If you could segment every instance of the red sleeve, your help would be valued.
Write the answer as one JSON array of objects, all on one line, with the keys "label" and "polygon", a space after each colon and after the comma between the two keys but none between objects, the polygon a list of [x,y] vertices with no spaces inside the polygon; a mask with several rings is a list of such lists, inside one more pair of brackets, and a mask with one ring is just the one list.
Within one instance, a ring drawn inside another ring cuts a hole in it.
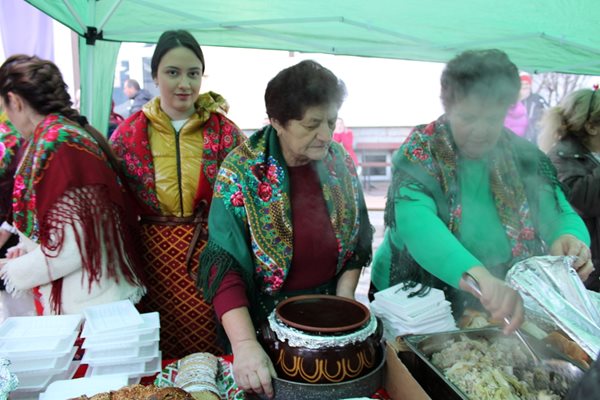
[{"label": "red sleeve", "polygon": [[[246,286],[241,276],[238,272],[230,271],[224,277],[213,299],[213,305],[219,321],[221,321],[223,314],[233,309],[241,307],[249,307],[249,302],[246,293]],[[216,268],[212,267],[211,272],[210,281],[212,282],[216,272]]]}]

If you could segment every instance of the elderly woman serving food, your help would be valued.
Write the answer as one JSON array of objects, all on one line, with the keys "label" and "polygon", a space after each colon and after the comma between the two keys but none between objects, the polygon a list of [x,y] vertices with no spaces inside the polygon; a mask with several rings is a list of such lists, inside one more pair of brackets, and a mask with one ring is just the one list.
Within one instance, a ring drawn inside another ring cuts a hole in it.
[{"label": "elderly woman serving food", "polygon": [[455,315],[460,313],[472,296],[462,296],[461,290],[470,291],[463,277],[466,272],[478,281],[482,294],[479,302],[495,319],[512,318],[512,322],[504,329],[508,332],[515,329],[523,322],[523,305],[519,294],[504,283],[505,272],[516,262],[535,255],[577,255],[574,266],[583,280],[592,270],[588,245],[589,235],[581,219],[568,203],[557,179],[555,170],[548,158],[533,145],[506,130],[503,123],[508,108],[517,98],[520,86],[518,70],[505,53],[498,50],[465,51],[448,63],[441,77],[441,98],[446,114],[426,125],[417,126],[393,157],[393,181],[389,190],[385,214],[386,232],[385,238],[374,259],[371,280],[377,291],[401,282],[421,295],[431,287],[442,289],[453,304]]},{"label": "elderly woman serving food", "polygon": [[313,61],[304,61],[282,71],[268,83],[265,95],[267,113],[271,124],[254,134],[226,158],[219,172],[209,218],[209,242],[201,257],[201,264],[208,268],[202,272],[201,281],[206,298],[212,300],[218,317],[230,341],[234,356],[234,373],[237,384],[245,390],[272,395],[271,377],[275,375],[273,365],[257,340],[255,327],[264,322],[279,300],[298,294],[333,294],[353,298],[361,269],[370,262],[372,232],[360,185],[352,159],[339,144],[332,141],[338,111],[345,95],[345,86],[332,72]]}]

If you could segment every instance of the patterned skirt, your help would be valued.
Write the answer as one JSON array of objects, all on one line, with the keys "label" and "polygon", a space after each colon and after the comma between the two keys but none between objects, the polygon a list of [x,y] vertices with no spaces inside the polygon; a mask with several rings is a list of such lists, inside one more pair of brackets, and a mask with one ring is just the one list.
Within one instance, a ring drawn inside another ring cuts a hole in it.
[{"label": "patterned skirt", "polygon": [[[143,246],[143,255],[147,292],[139,306],[140,312],[151,312],[158,311],[160,315],[160,345],[163,359],[178,359],[195,352],[207,352],[217,355],[223,354],[223,350],[217,341],[217,323],[213,307],[205,302],[196,286],[195,279],[189,275],[185,260],[194,232],[195,224],[168,225],[151,223],[144,223],[141,227]],[[191,271],[195,278],[197,272],[200,252],[205,243],[201,241],[196,247],[191,262]]]}]

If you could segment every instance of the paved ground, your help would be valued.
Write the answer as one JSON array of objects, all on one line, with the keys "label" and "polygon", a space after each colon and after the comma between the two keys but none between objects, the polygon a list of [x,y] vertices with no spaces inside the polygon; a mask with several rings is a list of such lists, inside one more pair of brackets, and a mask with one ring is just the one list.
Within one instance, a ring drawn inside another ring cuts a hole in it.
[{"label": "paved ground", "polygon": [[[369,215],[370,221],[375,229],[373,241],[373,252],[375,252],[383,239],[383,231],[384,225],[383,218],[387,189],[390,182],[372,182],[369,187],[370,188],[364,190],[366,204],[369,211]],[[367,296],[370,279],[370,268],[366,268],[363,272],[356,291],[356,299],[364,304],[368,305],[368,300]]]}]

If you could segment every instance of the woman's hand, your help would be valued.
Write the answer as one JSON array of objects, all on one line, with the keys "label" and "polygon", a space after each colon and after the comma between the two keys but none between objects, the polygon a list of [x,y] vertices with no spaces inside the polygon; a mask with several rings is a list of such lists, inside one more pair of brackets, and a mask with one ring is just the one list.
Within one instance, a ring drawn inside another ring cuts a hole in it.
[{"label": "woman's hand", "polygon": [[261,395],[263,394],[269,398],[273,397],[272,377],[277,377],[271,360],[256,339],[248,339],[235,344],[233,350],[234,355],[233,372],[235,381],[239,388],[246,392]]},{"label": "woman's hand", "polygon": [[24,246],[20,243],[15,246],[8,248],[6,252],[6,258],[9,259],[13,259],[21,256],[27,254],[27,252]]},{"label": "woman's hand", "polygon": [[[518,329],[524,321],[524,311],[522,298],[517,291],[511,288],[501,280],[491,275],[486,268],[480,266],[472,268],[467,272],[478,281],[481,292],[480,302],[483,306],[491,315],[493,319],[502,321],[506,318],[510,319],[510,323],[504,327],[504,333],[508,334]],[[477,296],[465,282],[461,279],[460,284],[460,288]]]},{"label": "woman's hand", "polygon": [[591,252],[588,246],[574,236],[569,234],[565,234],[557,238],[552,244],[550,248],[550,255],[557,256],[575,256],[578,258],[573,262],[573,267],[577,272],[582,281],[585,281],[594,269],[591,257]]},{"label": "woman's hand", "polygon": [[256,338],[256,333],[247,307],[239,307],[226,312],[221,316],[221,321],[229,339],[232,347],[234,357],[233,368],[234,379],[239,388],[249,393],[254,393],[258,395],[264,395],[271,399],[274,395],[271,378],[277,376],[271,361]]}]

